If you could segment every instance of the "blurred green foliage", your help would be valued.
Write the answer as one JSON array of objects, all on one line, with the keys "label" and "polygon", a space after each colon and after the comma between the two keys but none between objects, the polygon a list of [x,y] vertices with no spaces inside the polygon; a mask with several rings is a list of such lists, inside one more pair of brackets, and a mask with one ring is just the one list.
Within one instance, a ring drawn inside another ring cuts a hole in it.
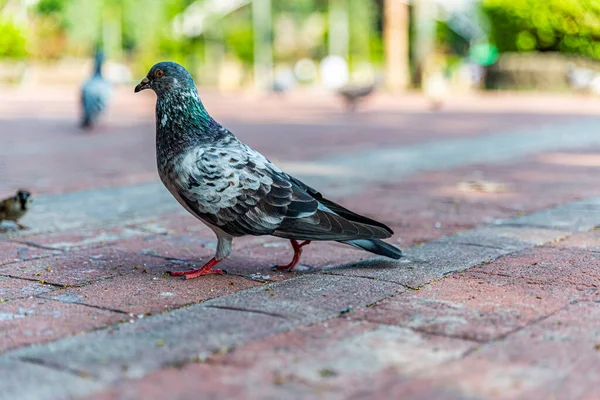
[{"label": "blurred green foliage", "polygon": [[19,59],[23,58],[27,55],[26,44],[26,33],[25,28],[17,25],[10,20],[4,20],[0,19],[0,43],[0,58],[4,58]]},{"label": "blurred green foliage", "polygon": [[[377,19],[377,15],[380,11],[374,2],[361,0],[348,0],[348,6],[350,25],[349,23],[350,33],[350,59],[351,65],[355,62],[359,62],[370,61],[372,50],[371,46],[375,31]],[[375,43],[376,49],[378,48],[377,43]]]},{"label": "blurred green foliage", "polygon": [[[193,3],[202,4],[203,0],[62,0],[14,1],[0,0],[0,56],[18,58],[27,57],[40,60],[53,60],[67,56],[90,57],[99,43],[103,46],[108,59],[124,61],[134,68],[135,72],[143,73],[158,59],[166,59],[188,64],[193,69],[209,63],[217,64],[225,58],[235,59],[248,68],[254,62],[254,37],[251,4],[246,4],[223,17],[216,13],[207,19],[203,30],[195,38],[176,31],[174,22]],[[293,63],[304,56],[319,61],[328,54],[328,10],[333,0],[272,0],[273,30],[282,19],[292,31],[282,31],[292,38],[279,47],[274,46],[274,63]],[[349,21],[349,61],[351,66],[366,62],[383,62],[381,0],[344,0],[339,3],[346,8]],[[27,20],[15,25],[11,14],[2,14],[7,4],[12,4],[12,11],[21,6],[20,15],[26,15]]]},{"label": "blurred green foliage", "polygon": [[437,47],[443,49],[447,52],[455,55],[464,56],[467,54],[469,47],[469,41],[450,28],[450,26],[444,21],[436,21],[435,34]]},{"label": "blurred green foliage", "polygon": [[254,49],[253,38],[254,36],[251,24],[246,23],[233,26],[232,28],[227,30],[224,38],[226,47],[240,62],[250,65],[254,59]]},{"label": "blurred green foliage", "polygon": [[285,1],[277,0],[272,0],[272,9],[274,13],[287,12],[300,17],[309,15],[314,12],[322,13],[327,12],[328,0],[289,0]]},{"label": "blurred green foliage", "polygon": [[35,7],[37,12],[41,15],[46,15],[56,13],[60,13],[64,11],[66,3],[66,0],[40,0]]},{"label": "blurred green foliage", "polygon": [[482,8],[489,18],[491,25],[491,39],[500,51],[558,51],[582,55],[593,58],[600,59],[600,0],[482,0]]},{"label": "blurred green foliage", "polygon": [[224,17],[223,22],[226,28],[220,30],[227,53],[232,55],[244,64],[251,64],[254,59],[254,36],[252,24],[252,20],[251,7],[247,6],[240,9]]}]

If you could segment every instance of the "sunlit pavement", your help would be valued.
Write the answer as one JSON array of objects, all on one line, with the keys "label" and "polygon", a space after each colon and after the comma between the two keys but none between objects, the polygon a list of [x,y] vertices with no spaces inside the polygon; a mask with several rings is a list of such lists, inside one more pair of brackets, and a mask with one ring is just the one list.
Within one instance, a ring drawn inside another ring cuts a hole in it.
[{"label": "sunlit pavement", "polygon": [[232,257],[222,264],[229,274],[184,281],[164,273],[198,264],[212,255],[217,241],[209,229],[184,212],[158,182],[154,162],[153,95],[135,96],[129,88],[120,90],[106,121],[94,133],[77,130],[77,93],[59,88],[3,90],[0,94],[0,194],[6,196],[19,187],[27,187],[36,195],[35,208],[22,221],[30,231],[0,233],[0,399],[91,397],[101,399],[229,398],[284,399],[400,398],[405,399],[600,399],[600,246],[600,138],[600,101],[592,98],[510,95],[454,98],[441,112],[431,112],[425,99],[412,94],[401,97],[377,95],[355,114],[346,114],[335,97],[303,92],[284,97],[200,91],[211,114],[273,161],[350,208],[388,223],[396,233],[390,241],[405,249],[406,258],[395,263],[338,244],[316,243],[306,247],[297,273],[272,272],[271,265],[289,261],[292,252],[286,240],[253,236],[236,240]]}]

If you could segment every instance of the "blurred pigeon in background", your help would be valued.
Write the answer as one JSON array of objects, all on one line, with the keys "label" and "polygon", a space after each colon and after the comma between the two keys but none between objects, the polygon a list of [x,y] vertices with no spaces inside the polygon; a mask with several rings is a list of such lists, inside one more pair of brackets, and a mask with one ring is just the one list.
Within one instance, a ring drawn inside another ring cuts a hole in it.
[{"label": "blurred pigeon in background", "polygon": [[343,88],[338,89],[337,94],[342,97],[349,112],[353,112],[355,111],[359,102],[363,99],[369,96],[373,93],[375,89],[375,84],[370,84],[372,85],[364,86],[348,85],[341,87]]},{"label": "blurred pigeon in background", "polygon": [[146,77],[135,87],[135,93],[150,88],[157,94],[156,117],[156,141],[158,170],[162,182],[183,207],[213,230],[218,238],[216,255],[201,268],[171,274],[189,279],[208,274],[221,274],[221,270],[211,269],[231,253],[233,237],[270,235],[289,239],[294,250],[294,257],[288,265],[275,267],[280,270],[293,270],[300,258],[302,247],[314,240],[323,241],[327,240],[336,241],[377,254],[396,259],[403,255],[399,249],[381,240],[394,234],[386,225],[355,213],[325,198],[316,190],[284,172],[255,150],[241,142],[228,130],[212,118],[202,104],[192,77],[185,68],[173,62],[162,62],[153,66]]},{"label": "blurred pigeon in background", "polygon": [[436,71],[423,78],[422,88],[426,98],[429,100],[431,110],[436,111],[440,110],[449,97],[450,93],[450,84],[448,79],[442,71]]},{"label": "blurred pigeon in background", "polygon": [[93,76],[83,83],[81,94],[81,99],[82,115],[81,128],[90,129],[96,124],[98,119],[105,109],[110,99],[112,92],[111,86],[109,82],[102,77],[102,68],[104,60],[104,55],[101,50],[97,50],[95,57],[95,66]]},{"label": "blurred pigeon in background", "polygon": [[336,90],[337,95],[342,98],[346,107],[349,112],[354,112],[359,104],[374,93],[376,89],[380,86],[383,81],[383,77],[378,77],[372,84],[368,85],[358,86],[360,85],[350,85],[352,84],[345,85]]},{"label": "blurred pigeon in background", "polygon": [[271,88],[271,92],[280,96],[292,90],[296,84],[296,80],[293,71],[290,69],[285,69],[278,72],[275,77]]},{"label": "blurred pigeon in background", "polygon": [[569,63],[567,66],[567,71],[566,75],[569,86],[574,91],[586,93],[592,93],[596,95],[600,95],[600,74],[597,70],[578,66],[573,63]]},{"label": "blurred pigeon in background", "polygon": [[567,67],[567,80],[571,88],[575,90],[587,90],[596,76],[597,76],[597,72],[595,70],[576,66],[574,63],[569,63]]}]

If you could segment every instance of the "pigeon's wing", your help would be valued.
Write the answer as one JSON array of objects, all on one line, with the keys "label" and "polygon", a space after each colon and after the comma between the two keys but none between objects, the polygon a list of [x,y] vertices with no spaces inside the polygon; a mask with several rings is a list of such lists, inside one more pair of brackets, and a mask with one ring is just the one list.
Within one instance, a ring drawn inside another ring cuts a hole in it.
[{"label": "pigeon's wing", "polygon": [[173,194],[194,214],[208,223],[233,236],[272,234],[286,218],[299,218],[312,215],[316,212],[318,205],[317,201],[305,192],[294,190],[291,183],[281,171],[273,170],[270,163],[263,156],[237,141],[234,146],[206,148],[199,147],[187,152],[180,160],[171,164],[165,182]]},{"label": "pigeon's wing", "polygon": [[252,235],[271,235],[302,240],[341,240],[383,238],[391,236],[389,231],[379,226],[365,224],[349,220],[337,214],[306,191],[297,181],[277,168],[256,151],[241,144],[239,146],[224,148],[197,148],[185,154],[179,162],[173,163],[167,181],[170,188],[190,212],[212,225],[233,236]]},{"label": "pigeon's wing", "polygon": [[349,220],[355,222],[381,228],[387,231],[390,236],[393,235],[392,229],[382,223],[362,215],[360,215],[328,199],[324,198],[322,194],[315,189],[307,185],[298,179],[288,175],[288,178],[295,184],[314,198],[321,204],[336,214]]},{"label": "pigeon's wing", "polygon": [[318,202],[318,209],[312,216],[296,219],[285,219],[280,229],[275,232],[276,236],[307,240],[346,240],[369,239],[380,239],[390,237],[393,233],[389,227],[381,223],[355,213],[323,197],[319,192],[295,178],[286,174],[286,176],[296,189],[308,194]]}]

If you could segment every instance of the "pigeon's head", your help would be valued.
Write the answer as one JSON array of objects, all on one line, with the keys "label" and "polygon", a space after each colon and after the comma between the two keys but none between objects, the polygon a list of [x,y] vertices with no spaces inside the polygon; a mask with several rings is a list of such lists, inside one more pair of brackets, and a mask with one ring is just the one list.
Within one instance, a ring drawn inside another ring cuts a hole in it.
[{"label": "pigeon's head", "polygon": [[22,210],[27,210],[29,206],[32,201],[31,194],[30,192],[26,190],[20,189],[17,193],[15,197],[15,201],[19,203],[21,207]]},{"label": "pigeon's head", "polygon": [[97,64],[101,64],[103,63],[105,58],[104,53],[102,50],[103,49],[98,48],[95,53],[94,59]]},{"label": "pigeon's head", "polygon": [[175,91],[183,90],[187,90],[195,87],[193,79],[187,70],[179,64],[172,62],[161,62],[154,65],[150,70],[147,75],[135,88],[135,93],[139,92],[146,89],[151,89],[158,95]]}]

